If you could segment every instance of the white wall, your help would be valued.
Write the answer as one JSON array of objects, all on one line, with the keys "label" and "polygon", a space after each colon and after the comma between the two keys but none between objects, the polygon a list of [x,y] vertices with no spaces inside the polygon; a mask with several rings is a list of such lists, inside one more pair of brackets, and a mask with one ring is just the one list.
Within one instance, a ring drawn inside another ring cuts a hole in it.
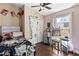
[{"label": "white wall", "polygon": [[0,16],[0,26],[5,26],[3,25],[10,26],[18,26],[19,24],[19,18],[14,16],[13,18],[10,13],[11,11],[15,11],[16,15],[18,11],[18,8],[9,4],[3,3],[4,4],[0,4],[0,12],[4,9],[8,10],[9,11],[7,15],[5,16],[4,17],[1,13]]}]

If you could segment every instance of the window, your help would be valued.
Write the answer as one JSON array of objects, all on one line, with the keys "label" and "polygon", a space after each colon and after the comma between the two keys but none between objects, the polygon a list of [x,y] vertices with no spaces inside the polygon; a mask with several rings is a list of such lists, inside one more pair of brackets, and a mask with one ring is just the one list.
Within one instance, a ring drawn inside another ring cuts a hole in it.
[{"label": "window", "polygon": [[56,18],[56,25],[55,23],[56,27],[62,27],[60,28],[69,27],[70,19],[68,15],[67,16],[63,16],[59,17]]},{"label": "window", "polygon": [[54,25],[56,25],[54,26],[60,29],[60,35],[63,36],[69,36],[70,35],[71,23],[71,15],[69,13],[68,15],[60,16],[61,17],[56,17],[55,21],[54,19],[55,23]]}]

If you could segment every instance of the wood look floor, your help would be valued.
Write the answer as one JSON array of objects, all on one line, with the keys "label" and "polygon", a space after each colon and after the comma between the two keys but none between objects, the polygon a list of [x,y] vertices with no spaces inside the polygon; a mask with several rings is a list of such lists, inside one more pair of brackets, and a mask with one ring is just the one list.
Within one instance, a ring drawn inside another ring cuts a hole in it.
[{"label": "wood look floor", "polygon": [[48,45],[43,43],[40,43],[36,44],[36,56],[57,56],[59,54],[55,53],[58,51],[54,49],[52,51],[52,47],[51,47]]},{"label": "wood look floor", "polygon": [[42,43],[38,43],[37,45],[36,43],[36,56],[52,56],[50,55],[54,54],[51,47]]},{"label": "wood look floor", "polygon": [[[43,43],[40,43],[36,44],[36,52],[35,56],[56,56],[58,55],[54,52],[57,50],[52,50],[52,47],[49,46]],[[72,56],[74,55],[70,53],[66,56]],[[65,55],[61,55],[59,56],[63,56]]]}]

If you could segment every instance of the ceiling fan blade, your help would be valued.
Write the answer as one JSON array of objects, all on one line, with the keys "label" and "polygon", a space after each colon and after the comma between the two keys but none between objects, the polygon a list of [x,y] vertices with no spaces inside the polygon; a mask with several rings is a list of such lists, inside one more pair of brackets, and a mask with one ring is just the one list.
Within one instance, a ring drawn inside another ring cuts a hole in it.
[{"label": "ceiling fan blade", "polygon": [[45,8],[50,9],[52,8],[45,6]]},{"label": "ceiling fan blade", "polygon": [[33,7],[40,7],[40,5],[36,5],[38,6],[30,6]]},{"label": "ceiling fan blade", "polygon": [[39,9],[39,12],[43,10]]},{"label": "ceiling fan blade", "polygon": [[52,3],[40,3],[40,6],[44,7],[45,6],[50,4]]},{"label": "ceiling fan blade", "polygon": [[46,5],[52,4],[50,3],[43,3]]}]

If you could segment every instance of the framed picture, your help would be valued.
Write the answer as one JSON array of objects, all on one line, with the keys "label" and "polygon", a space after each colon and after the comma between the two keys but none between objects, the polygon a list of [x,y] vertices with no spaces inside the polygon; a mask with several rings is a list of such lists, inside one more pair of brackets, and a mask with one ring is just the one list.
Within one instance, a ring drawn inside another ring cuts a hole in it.
[{"label": "framed picture", "polygon": [[15,12],[13,11],[9,12],[11,13],[11,16],[15,16]]},{"label": "framed picture", "polygon": [[7,16],[8,10],[4,9],[3,9],[1,12],[1,14],[5,16],[6,14]]}]

